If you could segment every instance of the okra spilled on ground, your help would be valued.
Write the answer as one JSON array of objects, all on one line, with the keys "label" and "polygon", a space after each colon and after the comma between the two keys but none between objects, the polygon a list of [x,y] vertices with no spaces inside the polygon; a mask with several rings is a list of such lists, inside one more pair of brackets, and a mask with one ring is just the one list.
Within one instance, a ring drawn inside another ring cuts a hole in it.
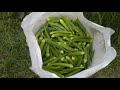
[{"label": "okra spilled on ground", "polygon": [[76,74],[88,68],[89,68],[94,52],[92,48],[93,42],[93,40],[89,34],[86,29],[82,24],[78,18],[79,17],[75,17],[72,19],[64,15],[60,15],[60,17],[50,17],[47,19],[45,24],[40,28],[36,34],[36,37],[41,50],[43,63],[43,67],[42,68],[47,71],[51,72],[62,78],[65,78]]}]

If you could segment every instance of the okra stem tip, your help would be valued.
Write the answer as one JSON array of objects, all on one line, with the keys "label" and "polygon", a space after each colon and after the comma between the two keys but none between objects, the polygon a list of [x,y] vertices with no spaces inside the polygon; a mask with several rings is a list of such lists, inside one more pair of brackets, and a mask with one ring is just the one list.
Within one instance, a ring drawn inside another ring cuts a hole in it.
[{"label": "okra stem tip", "polygon": [[72,60],[75,60],[75,57],[72,56]]},{"label": "okra stem tip", "polygon": [[55,37],[55,35],[50,36],[53,37]]},{"label": "okra stem tip", "polygon": [[38,38],[41,40],[44,38],[42,37]]},{"label": "okra stem tip", "polygon": [[70,60],[70,57],[68,56],[65,57],[67,58],[65,59]]},{"label": "okra stem tip", "polygon": [[46,54],[46,57],[49,57],[50,55],[51,54]]},{"label": "okra stem tip", "polygon": [[60,50],[60,53],[63,54],[65,52],[62,50]]},{"label": "okra stem tip", "polygon": [[43,39],[42,42],[45,42],[45,39]]},{"label": "okra stem tip", "polygon": [[82,55],[86,53],[82,51],[81,53]]},{"label": "okra stem tip", "polygon": [[47,21],[50,21],[50,18],[48,18]]},{"label": "okra stem tip", "polygon": [[90,44],[87,44],[86,47],[90,47]]},{"label": "okra stem tip", "polygon": [[87,61],[87,59],[84,59],[84,63],[88,62]]}]

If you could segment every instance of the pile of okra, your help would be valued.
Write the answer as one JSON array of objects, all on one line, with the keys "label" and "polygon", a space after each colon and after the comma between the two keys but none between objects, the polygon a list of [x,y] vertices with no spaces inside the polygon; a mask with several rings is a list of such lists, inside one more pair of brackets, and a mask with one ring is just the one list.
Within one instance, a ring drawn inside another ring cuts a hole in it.
[{"label": "pile of okra", "polygon": [[59,17],[50,17],[46,19],[46,23],[41,27],[40,28],[36,34],[36,36],[38,43],[39,44],[42,56],[43,64],[42,68],[47,71],[51,72],[62,78],[68,77],[76,74],[88,68],[89,68],[94,53],[92,49],[93,40],[86,29],[82,24],[78,17],[75,17],[72,19],[64,15],[60,15]]}]

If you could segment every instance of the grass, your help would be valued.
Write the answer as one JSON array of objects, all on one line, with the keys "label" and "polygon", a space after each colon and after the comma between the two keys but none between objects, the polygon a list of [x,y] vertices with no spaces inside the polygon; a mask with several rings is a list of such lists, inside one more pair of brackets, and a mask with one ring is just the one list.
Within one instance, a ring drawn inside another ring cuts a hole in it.
[{"label": "grass", "polygon": [[[20,26],[21,22],[21,21],[18,17],[18,15],[14,12],[0,12],[0,78],[37,78],[38,76],[36,75],[29,69],[31,65],[30,59],[29,50],[27,46],[24,33]],[[120,13],[118,12],[86,12],[84,13],[85,17],[94,22],[104,26],[107,27],[109,27],[115,30],[115,33],[116,34],[112,35],[112,45],[117,51],[117,55],[116,59],[111,62],[107,67],[101,70],[89,78],[119,78],[120,76],[120,38],[120,30],[119,32],[120,26]]]}]

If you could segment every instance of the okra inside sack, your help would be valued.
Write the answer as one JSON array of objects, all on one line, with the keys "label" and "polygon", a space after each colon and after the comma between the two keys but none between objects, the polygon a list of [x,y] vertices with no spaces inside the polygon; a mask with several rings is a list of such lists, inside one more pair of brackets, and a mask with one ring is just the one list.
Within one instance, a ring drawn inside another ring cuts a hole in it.
[{"label": "okra inside sack", "polygon": [[46,21],[46,22],[40,29],[36,34],[36,37],[41,50],[42,56],[43,64],[42,68],[47,71],[54,73],[58,76],[62,78],[68,77],[78,73],[86,69],[90,66],[94,52],[93,53],[92,47],[93,41],[86,29],[82,24],[78,18],[79,17],[73,17],[75,18],[71,20],[70,18],[64,15],[59,16],[61,17],[49,17]]}]

